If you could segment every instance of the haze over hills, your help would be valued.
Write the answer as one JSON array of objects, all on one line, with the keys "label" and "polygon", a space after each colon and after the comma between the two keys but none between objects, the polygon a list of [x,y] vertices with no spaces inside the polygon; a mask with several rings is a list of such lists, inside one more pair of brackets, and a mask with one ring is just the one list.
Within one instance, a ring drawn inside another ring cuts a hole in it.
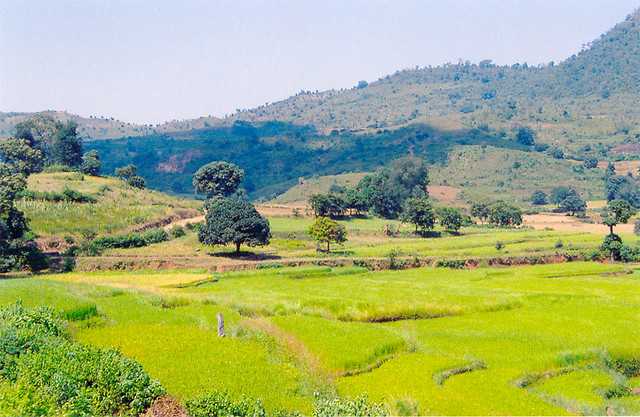
[{"label": "haze over hills", "polygon": [[[489,146],[490,157],[483,151],[482,159],[513,164],[516,149],[520,156],[534,150],[519,149],[513,140],[514,128],[529,125],[537,134],[537,143],[549,145],[536,150],[536,162],[549,167],[562,164],[569,178],[552,178],[554,182],[564,180],[593,195],[595,176],[575,170],[575,161],[590,158],[605,160],[640,155],[640,17],[640,10],[636,12],[575,55],[558,64],[497,66],[488,61],[473,64],[469,62],[403,70],[370,83],[362,82],[350,89],[300,93],[285,100],[242,111],[223,119],[210,117],[170,122],[157,126],[141,126],[104,118],[85,118],[58,112],[52,114],[58,118],[71,118],[77,121],[83,136],[94,139],[123,138],[87,145],[99,150],[108,170],[133,161],[152,186],[178,193],[191,193],[190,177],[199,166],[213,159],[226,159],[240,164],[247,170],[248,190],[255,197],[268,197],[284,191],[302,177],[372,170],[393,158],[411,153],[425,157],[429,162],[447,166],[449,153],[455,146],[478,145]],[[491,179],[492,192],[524,195],[530,187],[547,187],[551,184],[519,183],[517,187],[508,181]],[[29,114],[0,114],[0,133],[8,134],[14,124]],[[469,178],[449,178],[450,185],[473,186]],[[501,152],[507,152],[503,159],[495,158]],[[470,158],[469,164],[482,163]],[[268,172],[259,167],[269,166]]]}]

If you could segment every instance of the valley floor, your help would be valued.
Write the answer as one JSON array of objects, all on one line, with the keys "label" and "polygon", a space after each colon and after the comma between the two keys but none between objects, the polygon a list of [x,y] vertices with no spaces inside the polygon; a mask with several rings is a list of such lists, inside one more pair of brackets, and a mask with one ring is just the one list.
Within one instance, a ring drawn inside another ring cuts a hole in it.
[{"label": "valley floor", "polygon": [[[117,347],[125,354],[136,359],[177,398],[183,401],[216,389],[263,400],[268,409],[282,408],[310,414],[315,392],[336,393],[347,398],[367,394],[370,400],[384,402],[394,414],[478,415],[640,414],[640,371],[636,365],[640,359],[640,327],[636,326],[640,304],[640,273],[632,266],[582,263],[462,270],[435,268],[373,272],[358,267],[344,268],[317,267],[265,269],[221,274],[195,270],[75,273],[0,280],[0,305],[22,300],[27,306],[50,304],[72,320],[74,337],[87,344]],[[224,313],[228,337],[216,336],[216,313]]]}]

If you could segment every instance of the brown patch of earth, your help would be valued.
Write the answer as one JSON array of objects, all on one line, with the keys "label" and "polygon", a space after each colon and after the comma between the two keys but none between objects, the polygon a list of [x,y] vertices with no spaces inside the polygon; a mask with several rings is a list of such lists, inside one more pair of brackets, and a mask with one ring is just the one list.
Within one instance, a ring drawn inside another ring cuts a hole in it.
[{"label": "brown patch of earth", "polygon": [[445,203],[451,203],[456,201],[461,189],[455,187],[439,185],[432,186],[428,186],[428,190],[429,196],[434,198],[439,201]]},{"label": "brown patch of earth", "polygon": [[[640,160],[630,160],[628,161],[619,161],[613,163],[616,171],[616,175],[627,175],[629,172],[635,176],[639,174]],[[598,168],[605,169],[607,168],[609,161],[600,161],[598,164]],[[640,144],[635,144],[636,146],[640,146]],[[637,150],[640,151],[640,149]]]},{"label": "brown patch of earth", "polygon": [[301,202],[299,203],[283,204],[279,205],[271,204],[265,204],[255,205],[258,212],[264,216],[281,217],[285,217],[294,216],[296,209],[299,216],[307,216],[312,214],[309,211],[309,207],[305,203]]},{"label": "brown patch of earth", "polygon": [[189,417],[189,415],[183,406],[175,399],[166,395],[155,400],[149,409],[145,413],[142,417]]},{"label": "brown patch of earth", "polygon": [[640,153],[640,144],[636,143],[632,143],[630,144],[624,144],[618,145],[611,149],[612,154],[613,153],[622,154],[626,153],[635,154]]},{"label": "brown patch of earth", "polygon": [[[544,213],[545,214],[527,215],[523,216],[524,224],[537,230],[552,229],[557,231],[576,232],[599,234],[604,235],[609,233],[608,227],[597,223],[586,223],[575,217],[564,215],[566,214]],[[633,233],[633,224],[621,224],[616,227],[616,233]]]}]

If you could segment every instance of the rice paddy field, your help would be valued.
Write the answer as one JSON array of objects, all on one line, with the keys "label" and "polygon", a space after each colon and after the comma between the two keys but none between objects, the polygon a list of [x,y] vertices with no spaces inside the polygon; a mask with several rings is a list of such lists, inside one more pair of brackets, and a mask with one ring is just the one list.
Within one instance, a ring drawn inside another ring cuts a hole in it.
[{"label": "rice paddy field", "polygon": [[[201,270],[72,273],[0,280],[0,305],[21,301],[28,306],[50,304],[69,320],[74,337],[85,344],[115,347],[137,360],[180,402],[218,389],[239,398],[243,395],[262,400],[268,410],[282,409],[310,414],[316,392],[326,392],[350,399],[366,393],[370,401],[383,402],[393,415],[519,415],[640,414],[640,271],[633,265],[576,262],[563,264],[458,270],[442,268],[421,268],[398,271],[371,271],[358,267],[336,268],[327,267],[269,268],[243,272],[213,273]],[[219,338],[215,332],[217,313],[225,316],[227,337]]]}]

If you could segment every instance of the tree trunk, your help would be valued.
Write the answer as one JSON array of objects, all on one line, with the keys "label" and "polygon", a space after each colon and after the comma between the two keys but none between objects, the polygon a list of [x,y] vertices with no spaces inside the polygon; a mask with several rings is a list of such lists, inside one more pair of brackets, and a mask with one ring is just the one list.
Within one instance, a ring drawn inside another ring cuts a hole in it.
[{"label": "tree trunk", "polygon": [[331,242],[327,241],[327,252],[330,252],[330,243]]},{"label": "tree trunk", "polygon": [[613,229],[614,227],[613,225],[609,225],[610,231],[610,235],[613,235],[614,233]]},{"label": "tree trunk", "polygon": [[240,253],[240,249],[241,243],[239,242],[234,243],[236,244],[236,254],[239,254]]}]

